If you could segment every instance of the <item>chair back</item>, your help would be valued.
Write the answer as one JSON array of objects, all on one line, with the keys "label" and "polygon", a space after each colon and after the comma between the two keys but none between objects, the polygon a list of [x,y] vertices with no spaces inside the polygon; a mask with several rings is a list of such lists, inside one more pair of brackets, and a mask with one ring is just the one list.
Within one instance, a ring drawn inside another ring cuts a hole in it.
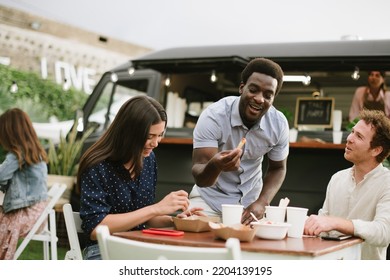
[{"label": "chair back", "polygon": [[82,221],[80,217],[79,212],[73,212],[71,204],[68,203],[63,205],[63,211],[65,222],[69,243],[70,249],[65,256],[65,260],[82,260],[82,254],[78,234],[83,232],[81,225]]},{"label": "chair back", "polygon": [[226,242],[224,248],[214,248],[198,247],[180,246],[157,244],[131,240],[115,236],[110,235],[108,227],[104,225],[97,226],[97,237],[102,259],[107,260],[122,260],[126,259],[133,260],[172,259],[170,260],[234,260],[241,259],[241,251],[239,239],[234,238],[229,238]]},{"label": "chair back", "polygon": [[[51,243],[51,259],[56,260],[57,258],[57,243],[58,239],[56,235],[55,213],[54,208],[55,205],[62,195],[66,189],[66,185],[64,184],[54,183],[48,191],[48,195],[49,199],[48,203],[45,208],[27,235],[20,244],[15,252],[14,259],[18,259],[23,251],[31,240],[36,240],[44,242],[44,255],[45,259],[49,259],[48,252],[48,243]],[[49,218],[50,227],[46,227],[42,233],[37,233],[43,223]]]}]

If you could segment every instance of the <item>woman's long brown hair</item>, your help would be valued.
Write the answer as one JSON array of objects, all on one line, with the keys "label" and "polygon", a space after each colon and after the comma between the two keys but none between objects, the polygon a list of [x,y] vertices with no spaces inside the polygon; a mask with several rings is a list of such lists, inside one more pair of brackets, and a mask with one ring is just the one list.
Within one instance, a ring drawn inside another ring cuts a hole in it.
[{"label": "woman's long brown hair", "polygon": [[47,154],[40,142],[29,117],[25,112],[17,108],[6,110],[0,117],[0,144],[4,149],[5,151],[14,153],[18,159],[20,169],[24,164],[30,165],[38,163],[42,161],[48,162]]},{"label": "woman's long brown hair", "polygon": [[136,178],[138,177],[143,167],[143,159],[142,155],[143,149],[150,131],[150,127],[163,121],[167,124],[167,115],[165,110],[161,104],[156,100],[150,97],[144,96],[136,96],[124,103],[120,109],[114,120],[107,130],[81,157],[78,172],[77,185],[78,192],[80,189],[80,183],[81,175],[89,168],[101,162],[106,159],[120,164],[131,163],[130,169],[134,172]]}]

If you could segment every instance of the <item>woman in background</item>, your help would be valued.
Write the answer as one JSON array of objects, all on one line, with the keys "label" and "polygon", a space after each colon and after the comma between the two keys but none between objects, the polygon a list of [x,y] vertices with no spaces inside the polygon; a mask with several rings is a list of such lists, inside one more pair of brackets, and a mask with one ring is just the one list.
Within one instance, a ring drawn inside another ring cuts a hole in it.
[{"label": "woman in background", "polygon": [[364,108],[371,110],[379,110],[384,112],[386,116],[390,118],[390,92],[386,90],[385,77],[385,72],[381,71],[369,71],[368,74],[367,86],[358,87],[355,92],[350,109],[349,116],[349,121],[353,122],[352,121],[359,116],[360,111]]},{"label": "woman in background", "polygon": [[[157,179],[157,164],[153,149],[157,147],[164,134],[167,123],[167,115],[161,104],[155,99],[145,96],[136,96],[124,103],[110,126],[100,139],[85,152],[80,161],[77,184],[81,189],[80,214],[83,230],[89,238],[84,253],[84,259],[101,259],[100,251],[96,239],[96,226],[101,225],[107,225],[111,233],[132,230],[139,230],[149,227],[166,227],[173,226],[173,220],[171,214],[177,211],[187,211],[178,215],[184,217],[191,212],[187,210],[189,203],[188,194],[183,190],[172,192],[156,203],[155,198]],[[200,209],[191,209],[192,214]]]},{"label": "woman in background", "polygon": [[0,117],[0,144],[7,153],[5,159],[0,165],[0,190],[5,193],[3,204],[0,208],[0,259],[13,259],[15,253],[19,238],[27,235],[44,209],[47,203],[47,155],[40,143],[31,121],[28,115],[20,109],[15,108],[6,111]]}]

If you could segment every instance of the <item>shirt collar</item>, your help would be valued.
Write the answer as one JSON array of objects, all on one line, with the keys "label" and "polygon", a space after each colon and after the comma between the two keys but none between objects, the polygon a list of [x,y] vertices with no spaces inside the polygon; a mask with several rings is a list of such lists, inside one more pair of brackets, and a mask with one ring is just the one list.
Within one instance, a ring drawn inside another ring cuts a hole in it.
[{"label": "shirt collar", "polygon": [[[372,177],[381,172],[383,165],[382,163],[381,163],[376,166],[378,167],[376,167],[366,174],[364,176],[363,180],[367,180],[365,179]],[[355,179],[355,165],[354,165],[351,170],[351,174],[354,179]]]}]

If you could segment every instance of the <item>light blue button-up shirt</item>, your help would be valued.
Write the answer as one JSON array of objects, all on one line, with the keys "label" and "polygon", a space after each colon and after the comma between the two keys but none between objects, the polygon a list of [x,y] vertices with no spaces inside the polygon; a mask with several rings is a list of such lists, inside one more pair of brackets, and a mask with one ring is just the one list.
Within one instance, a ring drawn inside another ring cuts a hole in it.
[{"label": "light blue button-up shirt", "polygon": [[234,96],[228,96],[209,106],[201,115],[194,130],[193,137],[193,148],[216,147],[219,151],[226,150],[232,150],[237,146],[243,137],[247,138],[244,148],[240,167],[238,171],[222,172],[219,176],[216,184],[210,187],[197,187],[200,195],[205,202],[216,212],[221,212],[221,204],[241,204],[246,207],[255,201],[259,196],[263,186],[262,175],[262,164],[265,153],[272,161],[280,161],[287,158],[289,151],[289,128],[287,120],[282,113],[271,106],[267,112],[261,119],[261,121],[249,129],[244,125],[239,114],[239,101],[240,97]]}]

